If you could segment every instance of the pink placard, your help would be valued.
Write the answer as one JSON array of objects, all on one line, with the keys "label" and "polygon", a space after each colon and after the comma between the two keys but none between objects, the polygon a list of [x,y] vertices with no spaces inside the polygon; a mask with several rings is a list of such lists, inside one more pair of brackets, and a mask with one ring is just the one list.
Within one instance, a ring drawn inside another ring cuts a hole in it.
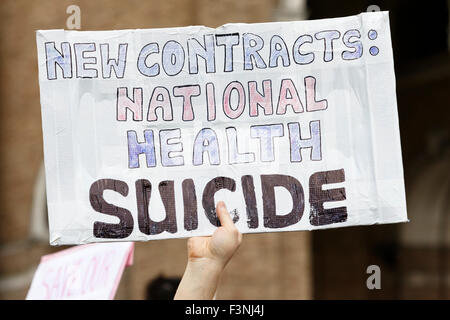
[{"label": "pink placard", "polygon": [[134,242],[124,242],[122,243],[101,243],[78,246],[49,255],[43,256],[34,276],[33,280],[26,298],[28,300],[52,300],[75,299],[97,299],[101,300],[114,299],[122,274],[126,266],[131,266],[133,262]]}]

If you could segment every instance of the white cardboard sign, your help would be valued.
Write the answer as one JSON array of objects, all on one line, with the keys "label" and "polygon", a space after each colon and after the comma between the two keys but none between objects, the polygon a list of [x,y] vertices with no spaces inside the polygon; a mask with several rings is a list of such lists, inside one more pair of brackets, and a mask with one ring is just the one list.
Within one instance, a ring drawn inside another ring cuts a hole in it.
[{"label": "white cardboard sign", "polygon": [[75,31],[53,30],[37,31],[37,41],[51,245],[106,241],[127,241],[177,238],[211,234],[218,224],[214,208],[217,201],[224,200],[237,226],[242,233],[303,230],[407,221],[395,87],[395,81],[388,12],[376,12],[341,18],[307,21],[252,24],[228,24],[215,29],[199,26],[163,29],[100,31]]},{"label": "white cardboard sign", "polygon": [[134,242],[123,242],[121,243],[102,243],[83,245],[78,246],[51,254],[42,257],[39,265],[36,271],[30,288],[26,298],[28,300],[67,300],[96,299],[101,300],[114,299],[115,294],[125,267],[133,264]]}]

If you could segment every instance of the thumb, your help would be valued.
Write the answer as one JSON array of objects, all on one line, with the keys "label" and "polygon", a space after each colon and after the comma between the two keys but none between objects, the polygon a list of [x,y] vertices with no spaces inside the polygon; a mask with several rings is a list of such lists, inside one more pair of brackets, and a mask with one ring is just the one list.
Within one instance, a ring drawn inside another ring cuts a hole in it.
[{"label": "thumb", "polygon": [[223,201],[219,201],[216,207],[216,213],[222,226],[228,229],[230,229],[235,228],[234,224],[224,202]]}]

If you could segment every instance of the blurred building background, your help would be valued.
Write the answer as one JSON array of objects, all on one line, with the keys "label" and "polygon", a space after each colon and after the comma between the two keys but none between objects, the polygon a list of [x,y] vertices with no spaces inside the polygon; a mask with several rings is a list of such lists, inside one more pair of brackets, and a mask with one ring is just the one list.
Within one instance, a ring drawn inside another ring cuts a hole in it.
[{"label": "blurred building background", "polygon": [[[328,18],[357,14],[376,4],[382,10],[389,10],[396,69],[398,105],[408,207],[409,224],[368,226],[318,231],[245,235],[243,245],[227,267],[217,294],[218,299],[328,299],[403,298],[450,299],[450,67],[448,26],[449,4],[447,0],[416,2],[401,0],[390,1],[260,0],[129,0],[66,1],[62,0],[31,1],[27,0],[2,0],[0,6],[0,299],[22,299],[26,296],[32,277],[42,255],[66,248],[49,246],[48,241],[41,124],[35,34],[35,29],[66,29],[67,7],[76,3],[81,9],[81,30],[99,30],[207,25],[213,27],[232,22],[260,22]],[[143,299],[156,296],[155,285],[166,279],[168,284],[175,286],[186,265],[186,240],[164,240],[136,244],[135,265],[125,270],[116,299]],[[381,290],[368,290],[366,268],[377,264],[381,269]]]}]

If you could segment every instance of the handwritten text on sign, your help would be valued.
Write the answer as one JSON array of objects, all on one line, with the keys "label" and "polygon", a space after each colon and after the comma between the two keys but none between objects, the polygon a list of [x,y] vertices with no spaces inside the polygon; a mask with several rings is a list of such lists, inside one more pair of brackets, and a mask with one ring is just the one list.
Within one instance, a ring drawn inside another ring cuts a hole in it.
[{"label": "handwritten text on sign", "polygon": [[133,256],[134,244],[129,242],[127,243],[111,243],[93,244],[66,249],[53,254],[47,255],[42,257],[41,262],[34,276],[31,286],[27,295],[27,300],[36,300],[89,299],[113,299],[117,289],[123,272],[125,267],[133,264]]},{"label": "handwritten text on sign", "polygon": [[55,243],[74,243],[117,239],[142,240],[210,234],[219,223],[215,213],[215,200],[223,198],[242,232],[298,230],[349,225],[406,221],[391,44],[387,13],[368,13],[353,17],[302,22],[254,24],[229,24],[216,29],[197,27],[163,29],[81,32],[55,30],[38,32],[41,94],[51,229]]}]

